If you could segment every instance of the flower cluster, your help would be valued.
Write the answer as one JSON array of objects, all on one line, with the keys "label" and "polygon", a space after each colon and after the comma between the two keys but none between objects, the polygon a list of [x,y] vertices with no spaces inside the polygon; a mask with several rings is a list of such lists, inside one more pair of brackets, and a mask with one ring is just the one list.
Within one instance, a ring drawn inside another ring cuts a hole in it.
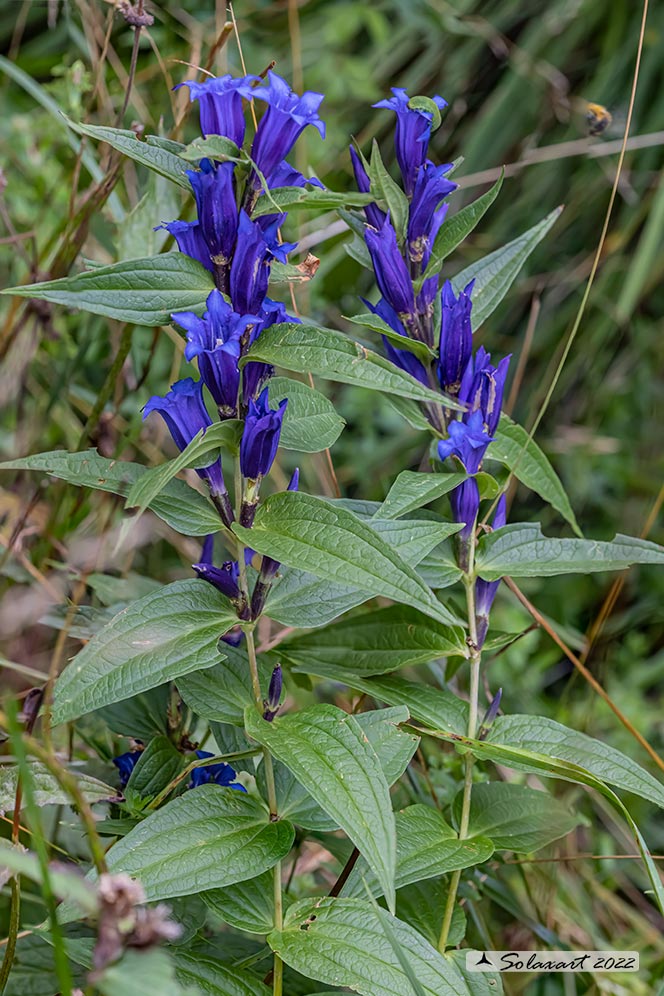
[{"label": "flower cluster", "polygon": [[[322,185],[314,178],[307,180],[285,160],[304,128],[312,124],[324,138],[325,127],[317,113],[323,96],[309,91],[300,97],[277,74],[269,72],[267,83],[255,76],[213,78],[203,83],[187,82],[191,100],[198,102],[203,139],[220,135],[223,161],[202,158],[198,168],[187,172],[196,203],[197,219],[190,222],[178,220],[162,225],[176,240],[179,250],[202,264],[212,274],[215,284],[202,315],[189,311],[173,313],[172,321],[186,333],[185,360],[197,363],[200,379],[188,377],[177,382],[165,396],[153,396],[144,407],[144,417],[158,411],[180,451],[212,425],[207,395],[214,404],[220,420],[237,419],[243,422],[238,461],[244,485],[241,508],[233,510],[220,459],[216,454],[196,472],[206,481],[224,526],[229,529],[236,516],[244,527],[252,526],[261,479],[270,472],[279,444],[287,399],[271,408],[267,385],[274,368],[262,362],[244,362],[245,354],[266,328],[276,323],[300,321],[287,313],[283,304],[266,296],[273,262],[285,264],[296,245],[281,241],[280,230],[287,215],[268,211],[273,190],[283,186]],[[194,570],[237,604],[239,619],[256,618],[277,565],[264,561],[254,600],[240,590],[240,568],[237,561],[227,561],[220,568],[213,565],[212,547],[209,542]],[[248,151],[242,151],[246,126],[244,101],[263,101],[267,106]]]},{"label": "flower cluster", "polygon": [[[499,421],[509,356],[494,366],[483,346],[473,355],[471,316],[474,280],[456,291],[448,279],[440,290],[437,268],[428,269],[436,238],[445,222],[447,207],[444,201],[458,186],[448,178],[453,164],[435,165],[428,157],[429,140],[435,123],[446,105],[442,97],[410,99],[405,90],[394,88],[393,97],[373,105],[396,112],[396,156],[401,172],[408,210],[406,223],[399,232],[390,216],[376,202],[365,207],[365,240],[381,297],[370,309],[399,336],[427,344],[432,359],[427,363],[406,346],[403,350],[383,336],[388,359],[426,386],[442,392],[440,405],[427,404],[424,412],[439,437],[438,452],[439,459],[455,458],[469,478],[450,494],[454,519],[463,525],[457,536],[457,559],[462,570],[469,568],[469,542],[475,530],[480,506],[480,494],[476,478]],[[488,627],[488,616],[498,583],[476,582],[476,607],[478,642],[483,644]],[[350,151],[357,184],[361,192],[371,192],[370,167],[353,147]],[[499,500],[492,527],[505,524],[505,498]]]}]

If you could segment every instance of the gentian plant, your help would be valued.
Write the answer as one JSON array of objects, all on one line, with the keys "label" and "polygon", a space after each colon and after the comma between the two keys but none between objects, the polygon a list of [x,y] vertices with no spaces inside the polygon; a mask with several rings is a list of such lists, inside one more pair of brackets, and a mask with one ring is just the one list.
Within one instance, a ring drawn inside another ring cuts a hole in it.
[{"label": "gentian plant", "polygon": [[[18,875],[33,877],[49,891],[50,931],[67,955],[57,963],[59,992],[71,992],[74,978],[86,977],[87,992],[113,993],[140,969],[165,993],[316,993],[323,986],[370,995],[500,993],[501,977],[471,974],[465,956],[486,943],[480,913],[488,891],[486,864],[512,852],[531,852],[572,831],[580,820],[542,787],[493,779],[491,766],[574,782],[602,793],[633,833],[649,882],[649,901],[664,911],[664,890],[641,834],[614,787],[663,805],[664,788],[652,775],[614,749],[544,717],[525,715],[519,688],[490,691],[481,679],[482,653],[505,647],[515,636],[496,631],[490,616],[502,580],[622,569],[634,563],[664,563],[664,548],[627,536],[604,542],[583,538],[557,474],[531,436],[502,412],[510,357],[493,355],[473,340],[559,212],[554,212],[506,246],[448,277],[442,267],[497,197],[501,183],[459,211],[450,209],[458,163],[436,163],[430,148],[446,102],[396,89],[375,108],[395,114],[395,152],[402,182],[390,175],[376,142],[368,157],[354,144],[349,161],[359,192],[335,193],[299,173],[287,160],[306,127],[325,135],[320,93],[295,94],[283,78],[273,73],[185,82],[199,111],[201,135],[188,145],[154,137],[142,142],[121,130],[84,128],[188,192],[195,220],[156,219],[178,248],[147,259],[125,261],[11,292],[75,306],[139,326],[173,325],[182,337],[186,375],[154,397],[136,396],[148,433],[163,421],[179,454],[151,469],[90,453],[46,453],[5,464],[5,469],[31,469],[124,496],[130,509],[149,510],[201,548],[189,576],[149,590],[106,620],[56,678],[21,716],[6,716],[16,758],[14,810],[34,829],[40,801],[75,804],[87,835],[90,869],[86,877],[4,842],[0,853],[19,901]],[[381,503],[310,496],[279,472],[280,447],[312,453],[331,447],[344,425],[325,396],[302,381],[275,375],[275,367],[382,392],[422,438],[420,469],[403,468]],[[352,233],[348,252],[375,275],[376,294],[351,321],[359,337],[379,337],[379,349],[288,313],[278,290],[314,271],[290,261],[298,246],[281,235],[294,209],[338,210]],[[509,484],[514,478],[532,489],[564,519],[566,535],[549,539],[534,522],[507,524]],[[47,743],[70,723],[106,764],[107,784],[62,763],[32,732],[39,722]],[[290,884],[306,849],[329,853],[325,873]],[[350,690],[346,710],[330,702],[338,689]]]}]

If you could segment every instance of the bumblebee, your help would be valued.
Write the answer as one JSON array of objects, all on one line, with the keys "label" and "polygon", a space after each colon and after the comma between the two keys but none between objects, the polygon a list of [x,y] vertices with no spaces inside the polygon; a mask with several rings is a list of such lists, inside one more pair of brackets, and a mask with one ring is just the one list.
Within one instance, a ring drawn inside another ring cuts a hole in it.
[{"label": "bumblebee", "polygon": [[594,103],[588,103],[586,111],[586,119],[589,135],[595,137],[604,133],[611,124],[613,119],[611,114],[604,106]]}]

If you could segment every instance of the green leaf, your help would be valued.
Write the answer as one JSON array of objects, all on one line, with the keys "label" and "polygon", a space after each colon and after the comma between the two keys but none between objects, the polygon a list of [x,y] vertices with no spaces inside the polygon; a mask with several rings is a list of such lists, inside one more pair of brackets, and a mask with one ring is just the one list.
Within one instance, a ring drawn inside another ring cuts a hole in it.
[{"label": "green leaf", "polygon": [[345,421],[335,410],[331,402],[321,393],[298,381],[283,377],[273,377],[269,384],[269,400],[273,407],[285,398],[289,398],[283,421],[280,444],[283,448],[306,452],[318,452],[332,446],[341,433],[345,425]]},{"label": "green leaf", "polygon": [[281,644],[279,650],[282,655],[297,665],[297,670],[306,671],[311,663],[316,674],[323,674],[329,666],[332,670],[329,674],[337,680],[344,680],[342,676],[345,672],[362,676],[385,673],[405,666],[428,662],[447,655],[469,656],[463,628],[443,626],[409,607],[395,605],[355,616],[309,634],[303,634]]},{"label": "green leaf", "polygon": [[[95,892],[75,868],[62,865],[58,868],[49,868],[49,877],[51,889],[55,896],[66,901],[87,914],[95,914],[98,907],[98,900]],[[13,874],[19,874],[43,887],[43,875],[39,859],[35,853],[27,851],[20,845],[13,845],[5,839],[0,839],[0,869],[7,869]]]},{"label": "green leaf", "polygon": [[261,196],[252,213],[254,219],[263,215],[275,213],[275,203],[279,211],[300,210],[309,210],[322,211],[352,207],[362,207],[373,202],[375,198],[371,195],[352,191],[341,193],[317,188],[313,189],[308,189],[300,187],[285,187],[270,191],[270,197]]},{"label": "green leaf", "polygon": [[444,623],[454,625],[456,620],[436,599],[412,567],[369,526],[357,516],[340,506],[306,494],[285,491],[273,494],[259,508],[251,530],[234,523],[233,530],[247,546],[282,563],[343,584],[353,586],[407,604]]},{"label": "green leaf", "polygon": [[[488,860],[494,852],[494,843],[486,836],[475,835],[474,839],[459,840],[456,832],[443,818],[438,811],[429,806],[414,804],[396,814],[397,856],[395,885],[399,889],[413,883],[437,877],[442,874],[476,865]],[[359,863],[352,872],[341,894],[361,898],[364,893],[363,877],[375,895],[380,893],[377,884],[368,873],[367,867]]]},{"label": "green leaf", "polygon": [[408,471],[402,471],[396,479],[376,515],[378,518],[395,519],[409,512],[428,504],[457,487],[467,478],[467,474],[457,474],[443,473],[439,474]]},{"label": "green leaf", "polygon": [[403,706],[397,706],[392,708],[373,710],[357,714],[354,718],[362,730],[376,754],[389,786],[393,785],[405,771],[419,744],[419,738],[400,729],[398,724],[406,722],[409,718],[408,710]]},{"label": "green leaf", "polygon": [[429,261],[424,274],[416,283],[416,289],[420,289],[424,281],[440,272],[444,261],[474,229],[496,198],[502,186],[504,175],[504,169],[499,178],[489,191],[459,211],[450,218],[445,220],[434,241]]},{"label": "green leaf", "polygon": [[169,784],[186,765],[186,760],[166,736],[158,736],[153,738],[141,754],[128,780],[126,788],[142,799],[149,799],[154,797]]},{"label": "green leaf", "polygon": [[430,363],[435,356],[434,351],[425,343],[400,334],[393,329],[377,315],[371,313],[367,313],[345,318],[350,322],[365,327],[382,335],[398,348],[410,352],[424,363]]},{"label": "green leaf", "polygon": [[502,415],[494,440],[488,451],[488,458],[498,460],[510,469],[520,481],[556,509],[571,526],[577,536],[582,537],[575,515],[561,481],[545,455],[523,427],[511,421],[506,415]]},{"label": "green leaf", "polygon": [[139,507],[141,514],[164,489],[177,473],[187,467],[199,468],[209,466],[215,458],[210,456],[223,447],[236,453],[241,436],[243,424],[240,420],[228,419],[200,431],[177,457],[149,470],[134,483],[127,494],[126,507]]},{"label": "green leaf", "polygon": [[53,722],[57,724],[69,721],[108,704],[125,699],[192,671],[211,666],[224,656],[218,650],[219,639],[237,620],[234,608],[211,586],[198,578],[173,583],[133,603],[117,615],[76,655],[57,680],[54,693]]},{"label": "green leaf", "polygon": [[556,759],[581,765],[595,777],[627,791],[632,792],[664,809],[664,785],[629,757],[607,744],[545,717],[518,714],[498,717],[493,724],[488,740],[518,748],[547,754]]},{"label": "green leaf", "polygon": [[219,135],[208,135],[204,137],[199,136],[186,146],[181,154],[191,168],[191,162],[197,166],[202,158],[208,158],[221,161],[238,160],[241,155],[241,151],[229,138]]},{"label": "green leaf", "polygon": [[192,996],[191,990],[183,990],[176,980],[174,964],[166,951],[153,948],[146,950],[126,950],[121,959],[104,968],[95,978],[95,985],[101,996],[142,996],[149,991],[157,993],[161,996]]},{"label": "green leaf", "polygon": [[289,768],[312,797],[335,821],[359,849],[376,875],[390,907],[394,905],[395,830],[388,785],[377,756],[366,735],[354,717],[331,705],[322,704],[267,722],[251,709],[246,712],[246,731]]},{"label": "green leaf", "polygon": [[371,158],[367,170],[370,181],[370,188],[372,200],[378,202],[390,215],[391,222],[396,232],[399,241],[403,241],[406,237],[408,223],[409,207],[408,199],[403,191],[394,180],[383,163],[378,144],[375,138],[372,144]]},{"label": "green leaf", "polygon": [[[57,780],[41,762],[31,762],[29,766],[32,776],[34,801],[39,806],[55,804],[72,806],[73,801],[70,795],[62,788]],[[18,773],[18,768],[12,764],[0,764],[0,812],[14,812]],[[76,780],[79,791],[90,804],[116,796],[116,790],[95,778],[76,770]]]},{"label": "green leaf", "polygon": [[[378,913],[366,900],[322,898],[317,901],[302,900],[289,908],[282,931],[273,931],[268,937],[268,943],[284,962],[297,971],[331,985],[347,987],[365,996],[413,996],[413,990],[407,975],[386,936]],[[468,990],[461,975],[453,964],[440,954],[412,928],[393,917],[390,922],[398,943],[427,996],[468,996]]]},{"label": "green leaf", "polygon": [[[322,832],[330,832],[338,829],[338,824],[314,800],[290,769],[278,761],[273,762],[276,794],[278,803],[277,808],[279,816],[306,830]],[[263,796],[267,797],[267,788],[263,766],[261,766],[256,775]],[[269,930],[274,925],[272,921]]]},{"label": "green leaf", "polygon": [[[131,462],[107,459],[92,449],[79,453],[58,450],[0,463],[0,470],[25,470],[40,471],[79,486],[84,486],[124,496],[128,495],[132,485],[148,473],[148,468]],[[172,479],[148,507],[175,530],[185,535],[194,536],[206,535],[219,530],[219,514],[209,500],[182,481]]]},{"label": "green leaf", "polygon": [[418,404],[408,399],[395,396],[390,397],[386,396],[385,400],[388,402],[389,406],[408,422],[411,427],[419,431],[431,431],[431,425],[422,412]]},{"label": "green leaf", "polygon": [[268,809],[256,799],[240,791],[205,783],[174,799],[145,819],[112,847],[107,856],[110,871],[127,873],[140,879],[149,900],[163,899],[228,886],[256,876],[272,867],[288,853],[293,841],[293,826],[285,821],[270,822]]},{"label": "green leaf", "polygon": [[[243,727],[245,709],[254,702],[249,665],[246,650],[242,647],[236,648],[224,645],[225,661],[207,669],[193,672],[177,678],[177,687],[185,703],[204,719]],[[274,664],[259,654],[258,663],[261,683],[266,693]]]},{"label": "green leaf", "polygon": [[612,541],[544,537],[540,525],[515,523],[503,527],[481,537],[477,546],[476,569],[479,576],[485,580],[496,580],[507,575],[514,577],[545,577],[568,573],[584,573],[623,570],[635,564],[664,564],[664,548],[650,541],[618,534]]},{"label": "green leaf", "polygon": [[[503,849],[519,852],[532,852],[571,832],[579,823],[579,819],[558,800],[546,792],[534,790],[522,785],[503,782],[491,782],[474,785],[473,789],[468,834],[470,838],[482,835],[490,838],[496,849]],[[459,822],[461,813],[461,792],[454,800],[455,821]]]},{"label": "green leaf", "polygon": [[498,306],[506,294],[528,257],[551,228],[562,211],[562,206],[553,211],[538,223],[516,239],[472,264],[454,276],[451,282],[456,295],[473,279],[475,280],[471,318],[473,329],[477,330]]},{"label": "green leaf", "polygon": [[42,300],[112,318],[122,322],[153,327],[169,324],[171,312],[202,309],[210,292],[214,287],[211,275],[200,263],[179,252],[172,252],[149,258],[125,261],[108,266],[96,267],[86,272],[56,280],[4,289],[0,293]]},{"label": "green leaf", "polygon": [[[351,340],[340,332],[312,325],[283,323],[274,325],[264,331],[249,350],[244,362],[259,361],[277,365],[289,370],[321,377],[415,400],[441,403],[442,395],[428,388],[378,354]],[[448,407],[460,407],[456,404]]]},{"label": "green leaf", "polygon": [[201,897],[207,906],[223,920],[231,926],[239,930],[264,935],[270,932],[274,924],[274,872],[269,870],[256,877],[223,889],[208,890],[201,893]]},{"label": "green leaf", "polygon": [[191,186],[185,171],[191,168],[190,164],[182,157],[159,145],[149,144],[148,140],[144,141],[139,139],[134,131],[75,122],[63,115],[70,128],[77,133],[106,143],[130,158],[191,192]]},{"label": "green leaf", "polygon": [[[258,979],[249,973],[238,968],[231,968],[219,960],[200,953],[189,953],[179,950],[176,955],[176,974],[179,981],[196,987],[196,992],[200,992],[208,996],[269,996],[268,988]],[[157,996],[163,995],[148,983],[142,993],[152,991]]]},{"label": "green leaf", "polygon": [[[442,876],[436,879],[427,879],[400,889],[397,894],[397,904],[396,911],[399,918],[414,928],[431,944],[437,948],[440,937],[449,886],[449,880]],[[448,945],[453,946],[460,943],[464,938],[466,930],[466,919],[462,909],[458,904],[453,913],[448,939]]]}]

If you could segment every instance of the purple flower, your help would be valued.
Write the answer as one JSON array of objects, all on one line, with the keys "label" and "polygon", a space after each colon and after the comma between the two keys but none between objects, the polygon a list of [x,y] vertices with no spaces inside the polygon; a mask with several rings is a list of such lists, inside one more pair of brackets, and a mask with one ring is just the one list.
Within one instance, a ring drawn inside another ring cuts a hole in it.
[{"label": "purple flower", "polygon": [[[252,91],[251,95],[256,99],[265,101],[268,106],[259,124],[252,146],[251,157],[259,170],[267,177],[279,166],[286,157],[302,132],[307,125],[313,125],[325,138],[325,125],[318,115],[318,109],[323,99],[323,94],[307,91],[300,97],[292,91],[287,82],[271,70],[268,74],[268,84]],[[253,177],[253,182],[257,189],[260,185],[258,177]]]},{"label": "purple flower", "polygon": [[459,399],[467,404],[470,412],[481,412],[485,428],[489,436],[494,433],[499,421],[505,382],[511,354],[502,359],[496,368],[491,363],[491,356],[480,346],[474,359],[470,361],[462,379],[459,391]]},{"label": "purple flower", "polygon": [[450,456],[456,456],[469,474],[474,474],[479,471],[482,459],[488,446],[494,440],[486,431],[481,413],[475,411],[464,421],[453,420],[448,427],[449,438],[438,442],[438,451],[440,459],[444,460]]},{"label": "purple flower", "polygon": [[[429,387],[429,379],[426,369],[422,363],[413,353],[406,349],[402,350],[395,346],[390,340],[383,336],[383,342],[387,358],[395,365],[408,373],[424,385]],[[377,305],[373,305],[369,302],[362,299],[369,309],[400,335],[407,338],[407,334],[397,314],[385,299],[381,298]]]},{"label": "purple flower", "polygon": [[452,168],[452,164],[436,166],[428,159],[417,173],[412,200],[410,205],[407,235],[410,259],[414,262],[422,262],[425,252],[431,248],[435,234],[431,235],[433,227],[437,231],[444,217],[438,214],[437,209],[441,201],[457,188],[456,184],[446,178],[445,174]]},{"label": "purple flower", "polygon": [[206,580],[225,596],[231,600],[240,598],[239,577],[239,567],[237,561],[228,561],[223,563],[221,568],[214,567],[211,563],[203,562],[191,565],[200,579]]},{"label": "purple flower", "polygon": [[215,266],[223,271],[229,264],[235,245],[238,227],[238,215],[235,197],[234,164],[229,162],[220,164],[216,167],[207,159],[202,159],[200,171],[189,170],[187,173],[195,196],[200,228],[208,248],[208,254]]},{"label": "purple flower", "polygon": [[283,418],[287,404],[287,399],[283,400],[275,411],[269,408],[268,390],[266,386],[256,400],[250,399],[248,413],[246,417],[240,448],[240,466],[244,477],[255,481],[269,473],[278,448]]},{"label": "purple flower", "polygon": [[120,784],[121,788],[125,788],[134,769],[142,753],[142,747],[140,750],[130,751],[124,753],[112,759],[112,763],[115,765],[119,772]]},{"label": "purple flower", "polygon": [[283,683],[283,678],[281,665],[277,664],[272,673],[269,685],[268,695],[263,704],[264,706],[263,719],[272,722],[279,709]]},{"label": "purple flower", "polygon": [[287,254],[295,248],[297,244],[279,243],[277,235],[279,228],[286,216],[281,213],[265,226],[265,217],[253,222],[244,210],[240,210],[237,247],[234,255],[230,273],[230,294],[235,312],[243,314],[257,314],[263,305],[268,287],[270,268],[272,259],[276,259],[283,263],[287,262]]},{"label": "purple flower", "polygon": [[154,230],[165,229],[176,239],[179,251],[199,262],[213,273],[215,268],[210,257],[210,253],[199,221],[187,222],[177,220],[157,226]]},{"label": "purple flower", "polygon": [[303,187],[307,184],[321,189],[325,189],[323,184],[315,177],[307,178],[284,159],[272,172],[267,178],[268,189],[273,189],[286,186],[291,187]]},{"label": "purple flower", "polygon": [[[211,783],[241,791],[246,792],[245,786],[236,781],[237,777],[235,770],[227,763],[222,762],[194,768],[191,774],[190,788],[194,788],[203,784]],[[213,757],[212,753],[200,750],[195,750],[196,757],[201,760]]]},{"label": "purple flower", "polygon": [[365,231],[365,241],[371,257],[377,283],[382,295],[402,320],[414,314],[415,304],[412,284],[406,264],[399,250],[396,233],[387,216],[379,231],[369,226]]},{"label": "purple flower", "polygon": [[184,86],[189,87],[190,101],[199,100],[200,125],[203,136],[218,135],[227,137],[241,148],[244,139],[245,121],[242,105],[242,97],[251,95],[251,83],[260,83],[260,77],[250,75],[234,79],[229,73],[220,77],[212,78],[203,82],[187,81],[177,85],[174,89]]},{"label": "purple flower", "polygon": [[218,407],[220,414],[225,418],[237,417],[240,374],[237,364],[243,347],[249,340],[251,330],[261,319],[256,315],[240,315],[233,311],[218,289],[211,292],[206,301],[207,309],[201,319],[193,312],[173,313],[170,318],[187,331],[187,345],[185,349],[185,358],[190,361],[197,356],[201,377]]},{"label": "purple flower", "polygon": [[470,281],[457,298],[449,280],[444,285],[441,294],[441,310],[440,353],[438,363],[438,377],[442,390],[455,397],[459,391],[463,375],[468,367],[472,352],[472,331],[470,318],[472,306],[471,296],[474,280]]},{"label": "purple flower", "polygon": [[[489,625],[489,617],[491,608],[501,580],[488,582],[478,578],[475,584],[475,605],[477,636],[478,647],[482,647],[486,638]],[[491,525],[494,530],[506,525],[506,497],[503,493],[498,501]]]},{"label": "purple flower", "polygon": [[[410,108],[407,90],[400,88],[392,88],[393,97],[380,101],[372,106],[379,108],[387,108],[395,111],[397,115],[395,142],[397,159],[402,173],[406,193],[410,196],[414,192],[418,169],[426,161],[429,141],[432,129],[433,113],[423,110]],[[442,111],[448,105],[440,96],[433,96],[433,101],[438,109]]]},{"label": "purple flower", "polygon": [[[360,157],[353,146],[350,146],[350,154],[358,190],[362,193],[370,193],[370,180]],[[382,228],[386,215],[375,203],[365,206],[364,210],[367,221],[372,227],[378,230]]]},{"label": "purple flower", "polygon": [[[202,394],[203,382],[187,378],[175,383],[165,397],[153,396],[144,407],[143,415],[144,420],[152,411],[158,412],[165,421],[173,439],[181,452],[201,430],[206,430],[212,423],[204,403]],[[221,462],[218,457],[197,470],[198,475],[207,480],[213,495],[227,494],[222,472]]]}]

